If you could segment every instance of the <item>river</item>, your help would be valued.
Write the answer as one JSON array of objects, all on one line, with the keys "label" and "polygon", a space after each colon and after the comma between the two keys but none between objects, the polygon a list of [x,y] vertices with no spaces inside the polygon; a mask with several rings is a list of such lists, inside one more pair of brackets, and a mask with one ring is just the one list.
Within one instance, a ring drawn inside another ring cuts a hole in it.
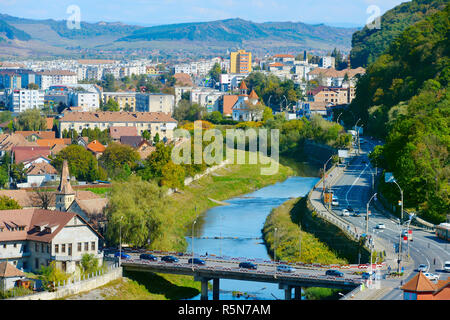
[{"label": "river", "polygon": [[[293,176],[284,181],[263,188],[249,194],[224,201],[229,205],[215,207],[207,211],[199,217],[194,230],[194,251],[195,255],[213,254],[219,256],[242,257],[267,260],[271,259],[262,238],[262,231],[266,218],[272,209],[279,206],[290,198],[305,196],[317,182],[320,178]],[[280,299],[284,298],[284,292],[278,288],[277,284],[221,279],[220,284],[220,299],[226,300],[243,299],[260,299],[269,300]],[[186,237],[188,244],[188,252],[192,252],[192,235]],[[247,294],[238,298],[232,295],[232,291],[239,291]],[[212,300],[212,293],[210,289],[208,298]],[[213,239],[214,237],[226,237],[226,239]],[[195,300],[200,299],[200,294],[192,299]],[[205,239],[207,236],[212,239]]]}]

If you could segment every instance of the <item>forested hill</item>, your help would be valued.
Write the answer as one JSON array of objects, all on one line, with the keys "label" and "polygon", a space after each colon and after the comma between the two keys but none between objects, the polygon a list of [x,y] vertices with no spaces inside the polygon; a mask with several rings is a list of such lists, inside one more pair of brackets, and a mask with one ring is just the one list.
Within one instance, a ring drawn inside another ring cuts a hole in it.
[{"label": "forested hill", "polygon": [[16,39],[24,41],[30,40],[31,38],[28,34],[21,30],[17,29],[6,22],[2,20],[0,20],[0,35],[4,36],[8,39],[12,40]]},{"label": "forested hill", "polygon": [[[450,4],[443,9],[408,28],[400,36],[391,42],[385,54],[380,55],[368,68],[367,72],[358,82],[356,96],[350,107],[357,117],[361,116],[370,134],[380,136],[386,139],[385,145],[375,150],[372,160],[387,171],[393,172],[395,177],[405,194],[405,207],[417,212],[425,219],[435,223],[443,222],[450,211],[449,187],[450,167],[450,92],[449,88],[450,76],[450,24],[449,20]],[[387,185],[382,183],[381,188],[395,204],[399,199],[398,189],[391,184]]]},{"label": "forested hill", "polygon": [[408,27],[430,15],[444,8],[448,0],[414,0],[403,3],[388,11],[381,17],[381,29],[370,29],[365,27],[361,30],[354,33],[352,38],[351,63],[352,67],[365,67],[371,63],[387,49],[390,43],[404,31]]}]

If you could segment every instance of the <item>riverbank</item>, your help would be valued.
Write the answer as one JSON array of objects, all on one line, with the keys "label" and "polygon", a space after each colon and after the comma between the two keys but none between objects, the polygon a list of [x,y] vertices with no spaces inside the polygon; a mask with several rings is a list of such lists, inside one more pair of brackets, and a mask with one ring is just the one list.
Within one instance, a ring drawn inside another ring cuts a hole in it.
[{"label": "riverbank", "polygon": [[[247,164],[229,164],[200,179],[193,182],[182,190],[169,196],[169,203],[167,207],[168,221],[172,222],[167,227],[163,237],[158,239],[151,244],[152,249],[171,251],[185,251],[187,247],[187,243],[185,239],[185,235],[190,233],[193,222],[197,219],[195,226],[197,228],[201,228],[203,222],[202,217],[202,213],[218,205],[222,201],[241,195],[249,193],[262,188],[285,180],[289,177],[294,175],[294,171],[290,167],[280,164],[278,166],[278,171],[272,175],[261,175],[261,169],[269,167],[269,164],[248,164],[249,152],[238,151],[243,152]],[[275,161],[264,156],[265,160]]]}]

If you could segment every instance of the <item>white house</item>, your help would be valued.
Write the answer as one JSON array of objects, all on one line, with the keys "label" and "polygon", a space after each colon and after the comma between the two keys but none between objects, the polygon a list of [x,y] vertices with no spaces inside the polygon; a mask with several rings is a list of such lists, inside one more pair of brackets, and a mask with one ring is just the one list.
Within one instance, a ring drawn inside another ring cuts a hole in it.
[{"label": "white house", "polygon": [[263,110],[252,110],[248,107],[252,105],[254,106],[259,103],[259,98],[253,89],[249,96],[246,94],[247,88],[245,82],[241,82],[241,86],[240,87],[241,93],[238,97],[237,101],[232,108],[232,117],[234,121],[260,121],[262,118]]}]

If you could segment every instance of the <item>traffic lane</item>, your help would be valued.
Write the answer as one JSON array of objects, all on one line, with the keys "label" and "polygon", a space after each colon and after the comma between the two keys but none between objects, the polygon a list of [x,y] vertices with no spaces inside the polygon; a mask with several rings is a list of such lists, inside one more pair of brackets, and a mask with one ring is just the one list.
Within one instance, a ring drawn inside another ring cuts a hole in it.
[{"label": "traffic lane", "polygon": [[[202,257],[200,258],[206,262],[205,267],[229,268],[233,270],[245,270],[249,271],[251,269],[240,268],[239,265],[240,261],[229,261],[223,260],[217,261],[211,260],[207,258]],[[305,269],[293,266],[294,271],[292,274],[308,276],[330,277],[325,275],[326,269],[317,270],[311,269]],[[255,263],[257,266],[257,271],[261,271],[270,274],[282,274],[286,272],[277,271],[276,268],[279,265],[274,263],[273,265]],[[157,264],[161,264],[162,260],[161,262],[160,258],[165,255],[154,255],[159,258],[158,261],[147,260],[139,258],[139,254],[132,254],[128,254],[133,258],[129,259],[122,259],[122,261],[136,262],[140,263]],[[357,280],[361,280],[361,275],[353,273],[356,271],[349,271],[345,270],[340,272],[343,272],[346,279]],[[182,264],[186,266],[192,266],[192,263],[188,263],[189,257],[182,257],[177,257],[179,261],[175,264]],[[199,268],[203,267],[202,265],[194,264],[194,268]],[[174,263],[168,262],[163,263],[169,265]]]}]

